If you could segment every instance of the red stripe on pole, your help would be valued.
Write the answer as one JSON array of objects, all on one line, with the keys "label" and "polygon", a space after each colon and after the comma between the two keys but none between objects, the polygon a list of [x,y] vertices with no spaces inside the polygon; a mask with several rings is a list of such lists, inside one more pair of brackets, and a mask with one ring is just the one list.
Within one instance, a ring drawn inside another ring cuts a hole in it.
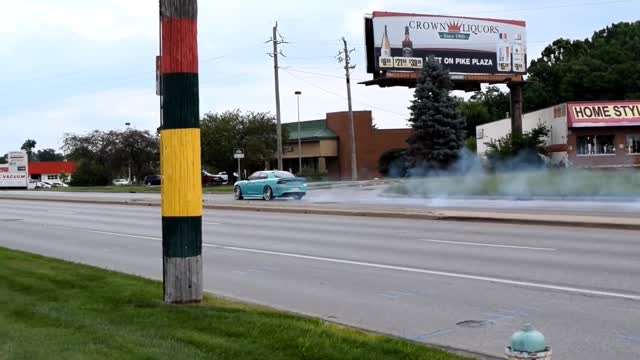
[{"label": "red stripe on pole", "polygon": [[162,74],[181,73],[198,73],[197,25],[197,21],[192,19],[162,19]]}]

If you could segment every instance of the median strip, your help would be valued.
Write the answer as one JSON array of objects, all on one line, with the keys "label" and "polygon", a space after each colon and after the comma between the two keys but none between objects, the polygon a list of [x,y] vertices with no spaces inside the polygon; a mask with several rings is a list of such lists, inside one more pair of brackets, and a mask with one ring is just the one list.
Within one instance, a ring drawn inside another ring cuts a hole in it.
[{"label": "median strip", "polygon": [[[205,201],[203,208],[209,210],[225,210],[301,214],[338,216],[371,217],[399,219],[467,222],[551,226],[558,226],[588,228],[598,228],[620,230],[640,230],[640,220],[634,218],[612,217],[603,217],[576,215],[552,215],[519,213],[507,213],[448,210],[442,211],[426,211],[418,209],[379,208],[375,209],[361,208],[333,208],[321,206],[292,206],[265,204],[212,204]],[[146,206],[160,206],[160,200],[144,199],[145,200],[121,199],[49,197],[22,196],[7,194],[0,194],[0,200],[51,202],[60,202],[86,204],[117,205]]]}]

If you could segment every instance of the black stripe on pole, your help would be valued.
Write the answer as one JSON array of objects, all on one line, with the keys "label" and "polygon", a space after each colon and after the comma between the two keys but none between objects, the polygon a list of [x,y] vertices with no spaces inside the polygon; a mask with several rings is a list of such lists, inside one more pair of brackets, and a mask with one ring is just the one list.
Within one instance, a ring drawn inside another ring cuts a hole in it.
[{"label": "black stripe on pole", "polygon": [[164,18],[189,19],[193,19],[197,18],[198,10],[197,1],[193,0],[173,0],[169,1],[165,0],[160,0],[160,6],[161,16]]},{"label": "black stripe on pole", "polygon": [[162,217],[163,239],[163,256],[173,258],[184,258],[197,256],[202,254],[202,217]]},{"label": "black stripe on pole", "polygon": [[200,128],[199,107],[199,93],[198,84],[199,78],[198,74],[185,73],[162,74],[163,100],[163,129],[175,129],[196,128]]}]

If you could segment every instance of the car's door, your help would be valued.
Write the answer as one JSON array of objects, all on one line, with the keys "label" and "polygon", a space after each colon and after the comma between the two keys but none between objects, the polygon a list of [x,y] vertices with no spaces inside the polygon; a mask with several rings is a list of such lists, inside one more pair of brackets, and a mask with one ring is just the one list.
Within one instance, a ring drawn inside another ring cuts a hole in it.
[{"label": "car's door", "polygon": [[256,195],[262,195],[263,193],[264,187],[267,185],[268,173],[264,172],[261,172],[259,176],[258,180],[255,181],[256,191]]},{"label": "car's door", "polygon": [[256,172],[249,176],[244,187],[243,191],[246,195],[251,196],[255,196],[259,194],[260,193],[256,193],[257,189],[257,185],[256,182],[259,181],[260,173],[261,172]]}]

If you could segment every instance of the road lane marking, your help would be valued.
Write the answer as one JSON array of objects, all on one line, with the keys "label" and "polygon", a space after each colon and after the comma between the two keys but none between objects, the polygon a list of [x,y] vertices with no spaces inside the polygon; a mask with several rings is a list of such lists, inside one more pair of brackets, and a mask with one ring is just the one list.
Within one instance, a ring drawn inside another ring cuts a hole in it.
[{"label": "road lane marking", "polygon": [[136,235],[119,233],[102,231],[83,229],[79,229],[70,227],[56,226],[50,226],[48,227],[66,230],[80,231],[90,233],[105,235],[109,235],[122,237],[126,237],[142,239],[149,240],[162,241],[162,238],[145,236]]},{"label": "road lane marking", "polygon": [[212,222],[204,222],[201,224],[208,225],[220,225],[220,223]]},{"label": "road lane marking", "polygon": [[[549,290],[553,290],[584,295],[608,297],[638,301],[640,301],[640,295],[616,292],[594,290],[590,289],[541,283],[526,281],[511,280],[509,279],[433,270],[401,266],[389,265],[369,262],[348,260],[335,258],[299,254],[248,248],[207,243],[203,243],[201,246],[226,250],[259,254],[279,256],[341,264],[352,265],[372,268],[398,271],[463,279],[502,284]],[[82,229],[69,227],[55,226],[49,226],[54,228],[100,234],[143,239],[158,241],[163,241],[158,237],[153,237],[111,232]]]},{"label": "road lane marking", "polygon": [[61,211],[51,210],[47,210],[48,213],[59,214],[67,214],[71,215],[76,214],[76,212],[68,211]]},{"label": "road lane marking", "polygon": [[466,242],[458,241],[436,240],[430,239],[419,239],[423,242],[437,243],[459,245],[475,246],[486,247],[503,248],[516,249],[526,250],[547,251],[558,251],[554,248],[534,247],[521,246],[509,245],[496,244],[484,243]]}]

